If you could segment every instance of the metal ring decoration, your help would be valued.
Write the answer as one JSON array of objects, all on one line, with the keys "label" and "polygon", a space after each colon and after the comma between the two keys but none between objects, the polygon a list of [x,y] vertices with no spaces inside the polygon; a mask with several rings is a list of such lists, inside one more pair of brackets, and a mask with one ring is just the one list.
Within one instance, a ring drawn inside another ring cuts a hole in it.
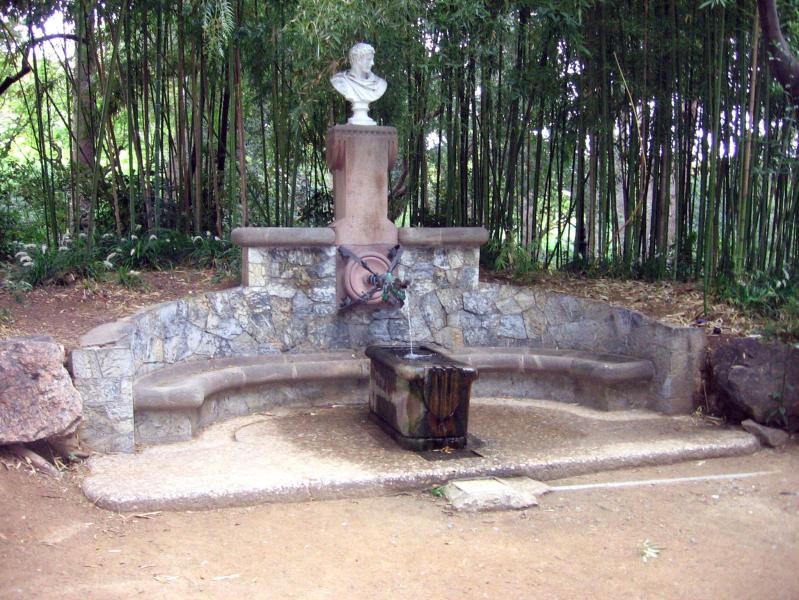
[{"label": "metal ring decoration", "polygon": [[385,304],[403,306],[406,298],[405,288],[408,286],[408,282],[397,278],[393,272],[398,264],[402,253],[402,246],[396,245],[389,252],[387,256],[371,251],[359,255],[343,246],[339,247],[339,252],[342,257],[350,259],[349,263],[345,268],[343,282],[347,297],[341,300],[341,308],[347,308],[365,304]]}]

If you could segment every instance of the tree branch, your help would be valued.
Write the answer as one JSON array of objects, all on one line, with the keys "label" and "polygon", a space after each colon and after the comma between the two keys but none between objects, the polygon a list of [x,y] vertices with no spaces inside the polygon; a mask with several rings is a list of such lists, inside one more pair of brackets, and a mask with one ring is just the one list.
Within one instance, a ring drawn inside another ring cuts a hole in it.
[{"label": "tree branch", "polygon": [[797,111],[799,111],[799,59],[792,52],[782,33],[776,7],[776,0],[757,0],[763,34],[767,41],[769,53],[769,63],[775,78],[791,97]]},{"label": "tree branch", "polygon": [[69,39],[77,42],[88,43],[82,38],[73,34],[60,33],[62,34],[51,34],[37,38],[33,38],[25,43],[22,47],[23,58],[20,70],[15,74],[6,77],[0,84],[0,97],[4,94],[9,87],[21,79],[31,71],[29,59],[29,53],[32,47],[47,41],[54,39]]}]

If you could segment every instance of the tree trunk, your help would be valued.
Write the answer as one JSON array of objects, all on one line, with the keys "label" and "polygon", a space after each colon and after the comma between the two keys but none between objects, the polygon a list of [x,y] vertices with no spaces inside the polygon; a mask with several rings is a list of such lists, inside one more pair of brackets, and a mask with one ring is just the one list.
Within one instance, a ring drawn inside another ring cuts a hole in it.
[{"label": "tree trunk", "polygon": [[775,78],[791,97],[796,111],[799,112],[799,59],[792,52],[782,33],[776,7],[776,0],[757,0],[758,8],[764,37],[768,45],[771,70]]}]

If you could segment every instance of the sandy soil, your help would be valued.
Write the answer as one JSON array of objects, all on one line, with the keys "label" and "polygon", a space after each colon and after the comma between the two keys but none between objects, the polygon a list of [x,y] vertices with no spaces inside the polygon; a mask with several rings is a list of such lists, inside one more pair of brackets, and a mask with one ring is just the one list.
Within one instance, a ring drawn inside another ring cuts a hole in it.
[{"label": "sandy soil", "polygon": [[[121,598],[422,598],[661,599],[799,599],[799,446],[781,451],[762,451],[754,456],[607,473],[568,481],[609,481],[771,470],[775,473],[755,478],[627,489],[556,492],[541,498],[541,506],[523,511],[472,514],[451,512],[445,502],[429,493],[367,499],[267,505],[202,512],[166,512],[119,515],[96,508],[80,495],[75,472],[58,482],[13,466],[0,467],[0,598]],[[657,556],[643,561],[645,545],[661,549]]]}]

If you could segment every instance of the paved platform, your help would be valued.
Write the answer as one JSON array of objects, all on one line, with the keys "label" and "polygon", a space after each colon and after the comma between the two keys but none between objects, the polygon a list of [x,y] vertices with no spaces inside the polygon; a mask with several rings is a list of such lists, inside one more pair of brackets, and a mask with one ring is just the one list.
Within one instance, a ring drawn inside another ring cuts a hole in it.
[{"label": "paved platform", "polygon": [[754,453],[760,446],[754,436],[740,430],[715,427],[691,417],[668,417],[641,410],[603,412],[560,402],[504,399],[473,399],[470,414],[471,448],[463,451],[415,453],[401,449],[370,419],[366,405],[282,409],[215,424],[191,441],[141,448],[134,454],[103,455],[92,458],[82,487],[88,498],[99,506],[118,511],[180,510],[374,495],[427,488],[458,478],[527,476],[544,481],[618,468],[671,463],[685,460]]}]

